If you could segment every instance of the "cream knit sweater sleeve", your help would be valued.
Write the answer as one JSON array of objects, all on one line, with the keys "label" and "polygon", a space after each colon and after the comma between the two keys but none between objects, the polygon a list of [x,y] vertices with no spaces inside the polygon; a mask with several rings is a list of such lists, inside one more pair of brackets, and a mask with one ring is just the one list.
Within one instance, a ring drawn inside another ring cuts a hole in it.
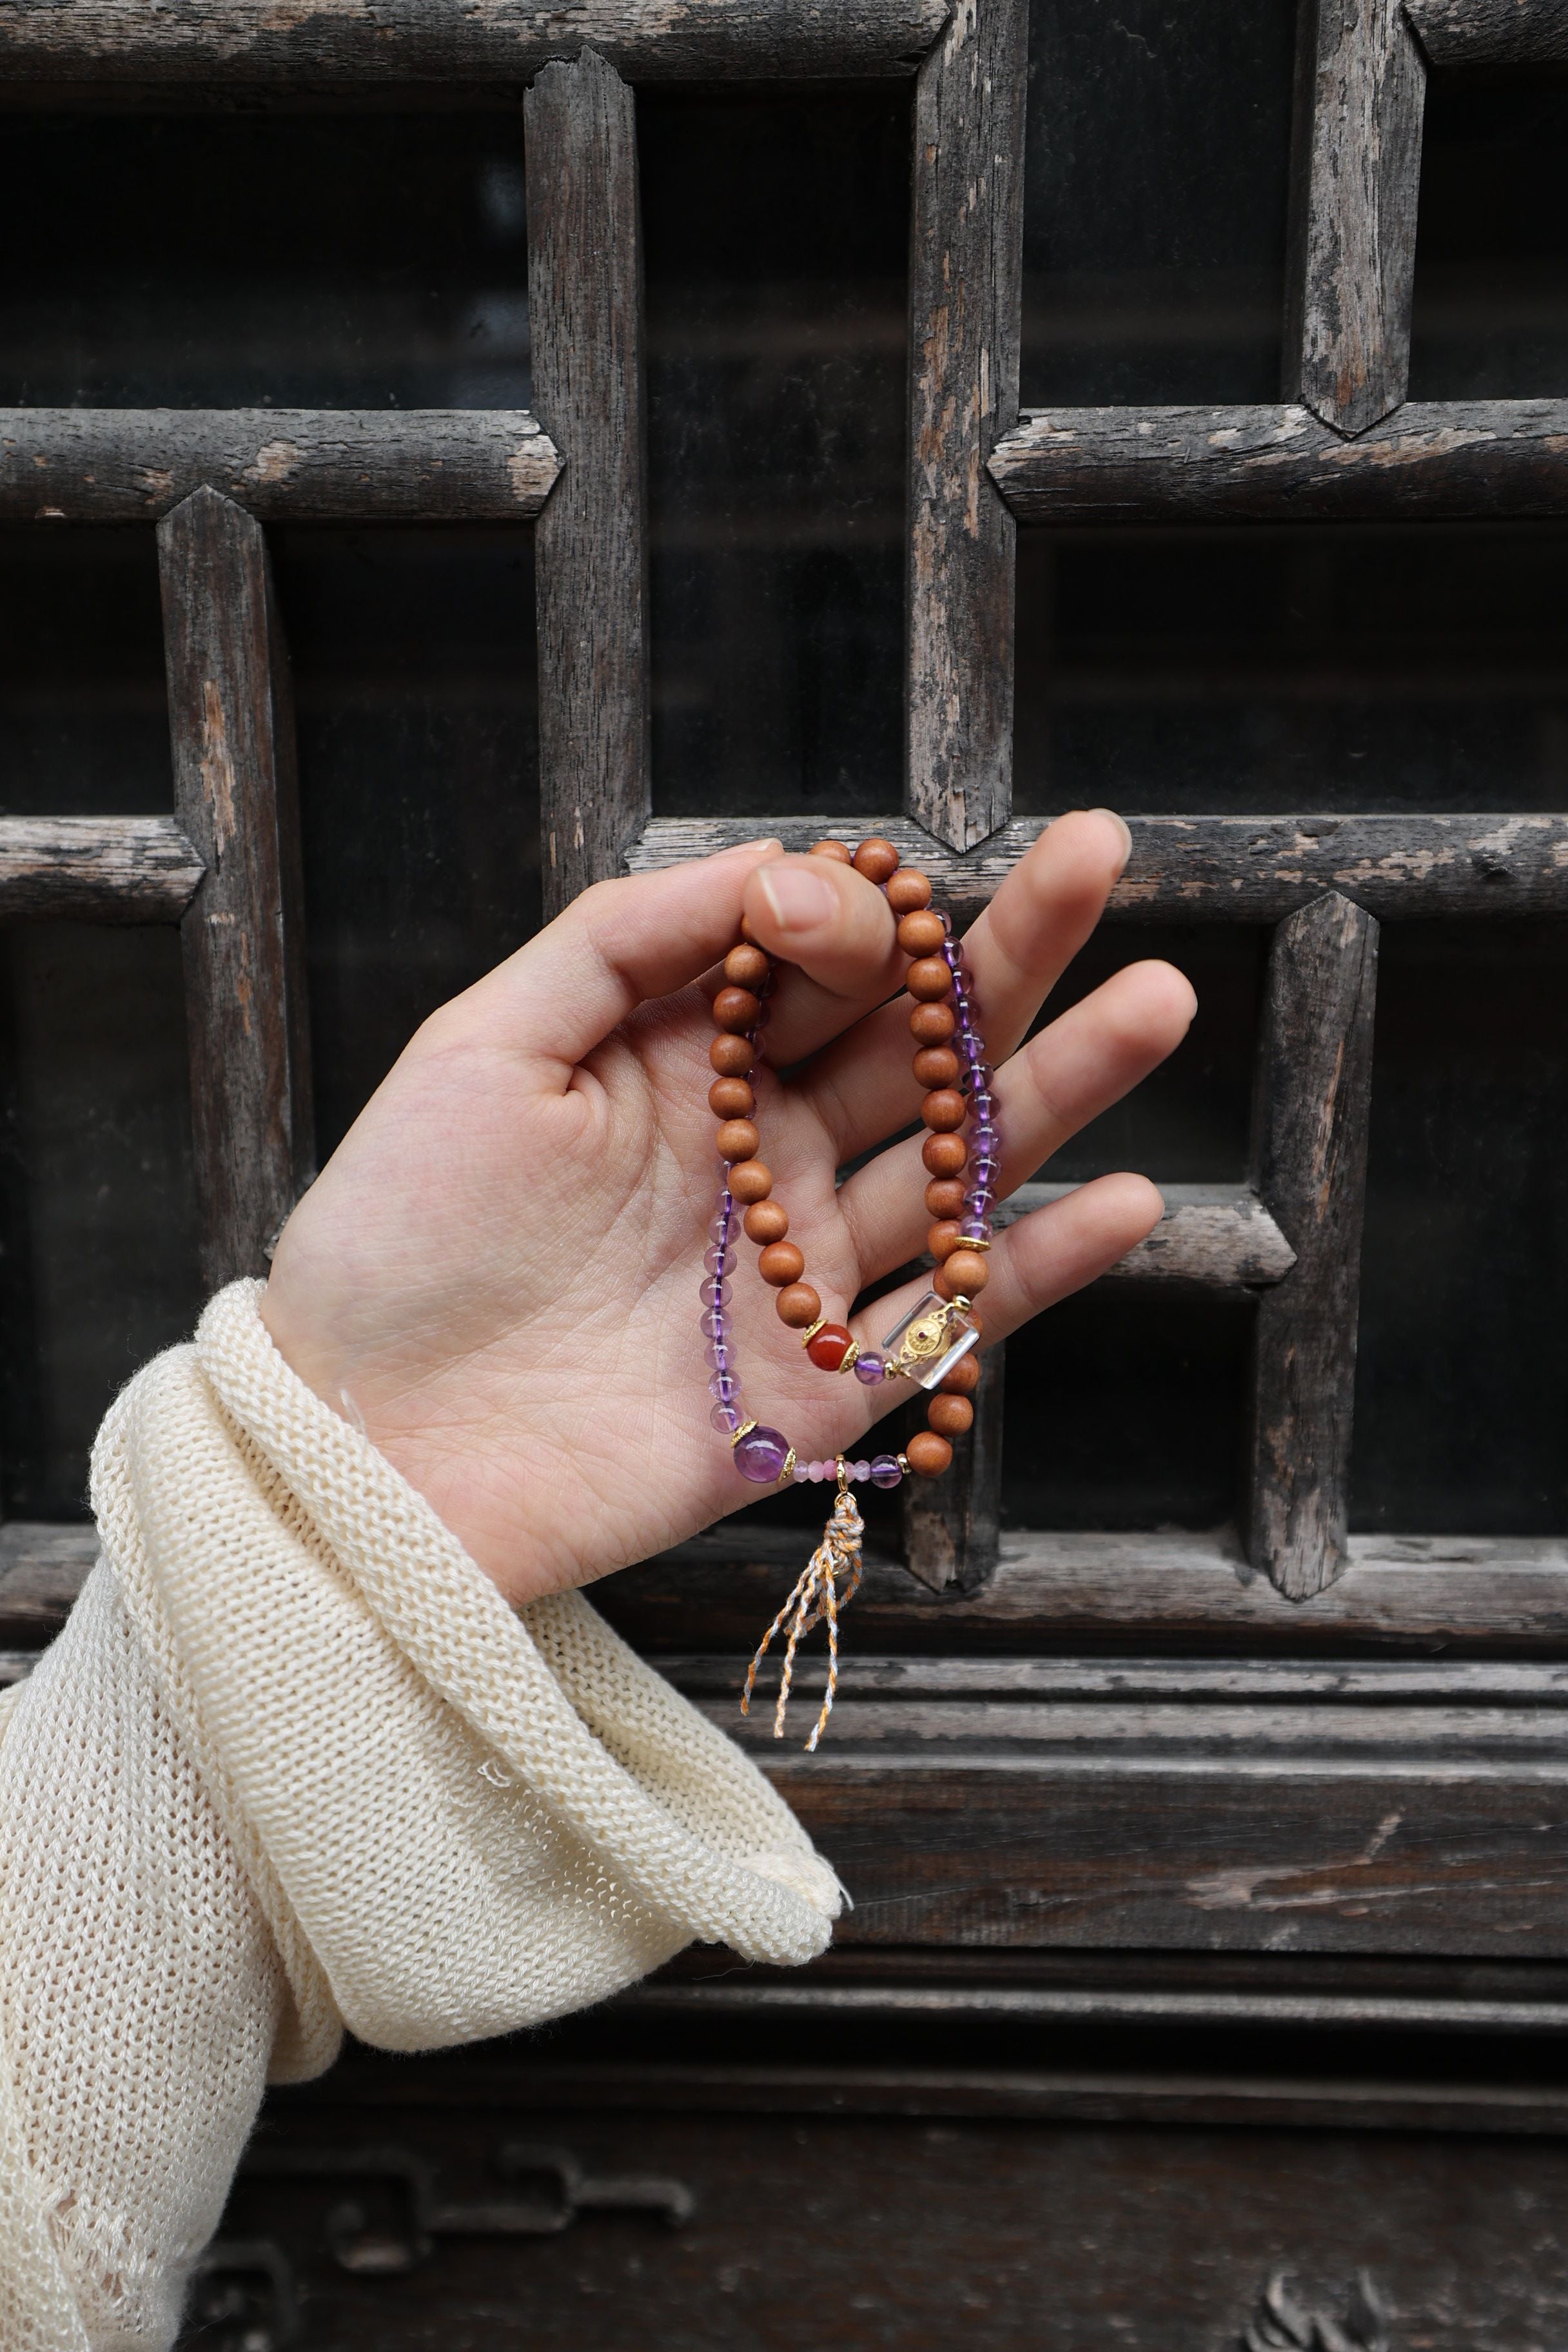
[{"label": "cream knit sweater sleeve", "polygon": [[634,1655],[574,1592],[513,1612],[414,1490],[286,1368],[258,1319],[259,1286],[237,1283],[210,1303],[195,1342],[149,1364],[111,1409],[94,1451],[93,1498],[104,1554],[61,1637],[0,1712],[0,2352],[152,2352],[172,2342],[186,2278],[216,2222],[267,2081],[309,2077],[331,2063],[344,2028],[389,2050],[436,2048],[510,2030],[603,1999],[697,1938],[780,1963],[805,1960],[826,1944],[840,1890],[790,1812],[741,1753]]}]

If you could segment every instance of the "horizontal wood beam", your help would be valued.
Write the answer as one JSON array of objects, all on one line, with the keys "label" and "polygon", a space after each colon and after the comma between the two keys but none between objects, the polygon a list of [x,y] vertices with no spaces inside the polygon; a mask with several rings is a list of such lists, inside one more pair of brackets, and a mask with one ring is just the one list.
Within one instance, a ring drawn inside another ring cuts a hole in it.
[{"label": "horizontal wood beam", "polygon": [[533,416],[525,411],[342,411],[266,409],[0,408],[0,521],[125,522],[156,520],[200,487],[211,488],[262,520],[371,521],[527,521],[539,513],[561,469],[561,457]]},{"label": "horizontal wood beam", "polygon": [[670,6],[668,0],[565,0],[538,8],[521,0],[385,0],[372,10],[354,0],[318,0],[308,9],[280,9],[270,0],[209,0],[201,9],[150,9],[139,0],[42,0],[42,4],[0,12],[0,71],[9,79],[100,83],[380,84],[499,79],[519,89],[552,59],[570,59],[591,45],[631,79],[793,79],[910,74],[949,15],[946,0],[836,0],[830,8],[807,0],[701,0],[700,6]]},{"label": "horizontal wood beam", "polygon": [[178,922],[205,873],[202,857],[172,816],[102,817],[11,817],[0,819],[0,921],[74,919],[105,923]]},{"label": "horizontal wood beam", "polygon": [[[1131,816],[1132,851],[1107,909],[1109,919],[1135,922],[1278,922],[1332,888],[1383,919],[1568,915],[1568,814]],[[905,859],[928,872],[942,904],[960,920],[972,919],[1044,829],[1047,819],[1016,820],[971,855],[958,857],[902,816],[879,816],[850,825],[826,816],[654,819],[627,856],[629,872],[650,871],[771,835],[794,852],[828,835],[854,841],[873,831],[892,839]]]},{"label": "horizontal wood beam", "polygon": [[[859,1652],[961,1656],[1011,1648],[1115,1644],[1119,1650],[1241,1652],[1253,1658],[1405,1654],[1460,1659],[1562,1658],[1568,1654],[1568,1538],[1350,1536],[1346,1574],[1307,1603],[1289,1605],[1246,1561],[1234,1530],[1116,1533],[1005,1529],[995,1574],[977,1593],[933,1601],[895,1558],[868,1546],[866,1583],[854,1606]],[[742,1663],[799,1573],[804,1559],[800,1531],[751,1524],[743,1516],[595,1589],[595,1604],[625,1633],[652,1653],[686,1654],[701,1646]],[[56,1633],[98,1553],[91,1527],[13,1521],[0,1528],[0,1646],[36,1651]]]},{"label": "horizontal wood beam", "polygon": [[1405,11],[1431,63],[1439,67],[1552,66],[1568,65],[1568,12],[1559,0],[1405,0]]},{"label": "horizontal wood beam", "polygon": [[1379,425],[1348,441],[1300,404],[1029,410],[990,456],[991,476],[1021,524],[1328,520],[1404,521],[1551,517],[1568,513],[1568,400],[1407,403]]},{"label": "horizontal wood beam", "polygon": [[[1246,1187],[1218,1187],[1166,1183],[1160,1186],[1166,1204],[1160,1224],[1105,1275],[1104,1280],[1182,1281],[1220,1289],[1258,1288],[1280,1282],[1295,1264],[1295,1253],[1257,1194]],[[1024,1185],[995,1211],[994,1222],[1002,1227],[1079,1189],[1072,1184],[1036,1183]]]}]

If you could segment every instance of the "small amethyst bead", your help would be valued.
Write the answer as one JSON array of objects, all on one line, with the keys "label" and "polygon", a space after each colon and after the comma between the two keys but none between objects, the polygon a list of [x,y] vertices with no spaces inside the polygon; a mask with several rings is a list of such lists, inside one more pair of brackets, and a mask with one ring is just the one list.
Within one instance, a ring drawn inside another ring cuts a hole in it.
[{"label": "small amethyst bead", "polygon": [[731,1286],[727,1279],[721,1276],[710,1274],[705,1276],[699,1291],[700,1297],[706,1306],[714,1307],[727,1304],[731,1296]]},{"label": "small amethyst bead", "polygon": [[874,1351],[864,1351],[858,1357],[853,1368],[855,1378],[863,1384],[869,1386],[879,1384],[886,1379],[886,1366],[884,1359]]},{"label": "small amethyst bead", "polygon": [[732,1449],[736,1466],[742,1475],[752,1483],[764,1484],[776,1483],[788,1458],[790,1449],[787,1440],[777,1430],[759,1424],[740,1439]]},{"label": "small amethyst bead", "polygon": [[710,1418],[711,1426],[724,1434],[732,1436],[742,1424],[743,1415],[735,1403],[716,1403],[712,1408]]},{"label": "small amethyst bead", "polygon": [[889,1488],[898,1486],[901,1481],[902,1475],[896,1458],[886,1453],[872,1459],[869,1465],[870,1481],[880,1488]]},{"label": "small amethyst bead", "polygon": [[710,1340],[721,1343],[727,1338],[728,1321],[723,1307],[706,1308],[700,1318],[700,1328],[704,1337]]}]

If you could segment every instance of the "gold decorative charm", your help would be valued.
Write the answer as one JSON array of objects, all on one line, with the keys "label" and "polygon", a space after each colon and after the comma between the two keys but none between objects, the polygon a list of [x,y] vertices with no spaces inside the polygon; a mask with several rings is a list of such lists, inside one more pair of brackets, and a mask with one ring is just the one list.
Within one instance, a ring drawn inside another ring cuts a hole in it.
[{"label": "gold decorative charm", "polygon": [[817,1721],[805,1745],[808,1753],[816,1749],[832,1711],[837,1681],[837,1619],[858,1588],[862,1573],[863,1520],[849,1484],[847,1467],[842,1455],[837,1457],[838,1489],[823,1539],[760,1644],[748,1671],[741,1708],[747,1715],[759,1667],[771,1644],[788,1620],[788,1632],[774,1718],[773,1737],[782,1738],[798,1642],[821,1620],[826,1620],[828,1644],[827,1686]]}]

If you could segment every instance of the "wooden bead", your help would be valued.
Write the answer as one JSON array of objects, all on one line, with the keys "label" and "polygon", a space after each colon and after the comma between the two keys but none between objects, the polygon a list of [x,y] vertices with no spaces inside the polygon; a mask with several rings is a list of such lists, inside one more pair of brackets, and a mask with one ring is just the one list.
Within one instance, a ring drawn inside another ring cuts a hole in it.
[{"label": "wooden bead", "polygon": [[772,1192],[773,1181],[771,1172],[760,1160],[751,1159],[731,1167],[729,1177],[730,1191],[735,1199],[748,1205],[766,1199]]},{"label": "wooden bead", "polygon": [[934,1221],[955,1220],[962,1215],[965,1203],[965,1185],[960,1178],[934,1178],[926,1187],[923,1202],[927,1213]]},{"label": "wooden bead", "polygon": [[797,1282],[777,1293],[776,1308],[781,1320],[789,1328],[804,1329],[817,1320],[822,1311],[820,1297],[814,1287],[805,1282]]},{"label": "wooden bead", "polygon": [[945,1260],[959,1244],[959,1226],[957,1221],[950,1219],[933,1224],[927,1235],[927,1251],[939,1264]]},{"label": "wooden bead", "polygon": [[754,1091],[745,1079],[737,1077],[716,1077],[710,1087],[708,1098],[710,1108],[718,1118],[727,1120],[749,1118],[755,1108]]},{"label": "wooden bead", "polygon": [[781,1288],[798,1283],[805,1271],[805,1261],[803,1254],[795,1244],[787,1241],[779,1241],[763,1248],[759,1255],[758,1269],[763,1281],[772,1286]]},{"label": "wooden bead", "polygon": [[956,1294],[973,1297],[983,1291],[988,1279],[988,1264],[984,1255],[971,1249],[961,1248],[952,1252],[944,1261],[942,1271]]},{"label": "wooden bead", "polygon": [[825,1325],[807,1344],[805,1353],[816,1367],[832,1372],[838,1371],[852,1343],[852,1337],[847,1327],[830,1323]]},{"label": "wooden bead", "polygon": [[931,1003],[944,998],[951,992],[952,977],[945,960],[939,955],[927,955],[911,963],[906,975],[906,985],[910,994],[921,1002]]},{"label": "wooden bead", "polygon": [[755,946],[743,942],[730,950],[724,961],[723,968],[726,981],[734,986],[757,992],[768,980],[772,968],[772,960],[764,950]]},{"label": "wooden bead", "polygon": [[902,916],[928,906],[933,893],[929,877],[918,869],[903,867],[890,878],[886,887],[888,903],[897,916]]},{"label": "wooden bead", "polygon": [[755,1202],[747,1209],[743,1220],[744,1232],[752,1242],[763,1246],[781,1242],[789,1230],[789,1215],[783,1204],[771,1199]]},{"label": "wooden bead", "polygon": [[851,863],[856,870],[878,886],[887,883],[898,870],[900,855],[890,842],[880,836],[868,836],[858,845]]},{"label": "wooden bead", "polygon": [[911,1034],[919,1045],[943,1045],[953,1034],[957,1027],[956,1016],[949,1004],[941,1003],[916,1004],[910,1016],[909,1024]]},{"label": "wooden bead", "polygon": [[728,1162],[747,1161],[754,1158],[760,1144],[759,1129],[750,1119],[734,1118],[723,1122],[719,1128],[716,1139],[719,1157]]},{"label": "wooden bead", "polygon": [[928,1134],[922,1148],[922,1161],[930,1175],[947,1178],[958,1176],[966,1164],[968,1157],[967,1147],[962,1136],[950,1133]]},{"label": "wooden bead", "polygon": [[949,1087],[932,1090],[925,1097],[921,1113],[924,1123],[932,1133],[952,1133],[963,1127],[967,1108],[964,1097],[957,1089]]},{"label": "wooden bead", "polygon": [[835,840],[824,840],[813,845],[809,854],[828,858],[847,866],[852,863],[852,855],[847,844]]},{"label": "wooden bead", "polygon": [[930,1429],[918,1433],[909,1440],[903,1451],[911,1473],[925,1477],[940,1476],[950,1467],[952,1458],[952,1449],[945,1438]]},{"label": "wooden bead", "polygon": [[752,1069],[756,1050],[745,1036],[721,1031],[710,1043],[710,1061],[715,1071],[724,1076],[743,1076]]},{"label": "wooden bead", "polygon": [[713,1001],[711,1011],[715,1027],[721,1031],[736,1034],[746,1032],[753,1026],[761,1011],[760,999],[749,990],[727,985],[719,991]]},{"label": "wooden bead", "polygon": [[744,943],[756,947],[767,952],[751,923],[749,918],[742,915],[740,927],[742,939]]},{"label": "wooden bead", "polygon": [[896,932],[897,944],[903,952],[912,957],[930,957],[940,950],[947,935],[946,927],[941,916],[930,908],[907,914],[899,921]]},{"label": "wooden bead", "polygon": [[977,1352],[973,1350],[959,1361],[940,1383],[940,1391],[957,1396],[970,1396],[978,1385],[982,1367]]},{"label": "wooden bead", "polygon": [[950,1047],[922,1047],[913,1057],[912,1068],[916,1082],[927,1088],[949,1087],[956,1085],[961,1070],[959,1057]]},{"label": "wooden bead", "polygon": [[973,1421],[973,1407],[965,1396],[938,1393],[931,1398],[926,1411],[930,1429],[948,1440],[963,1435],[972,1428]]}]

